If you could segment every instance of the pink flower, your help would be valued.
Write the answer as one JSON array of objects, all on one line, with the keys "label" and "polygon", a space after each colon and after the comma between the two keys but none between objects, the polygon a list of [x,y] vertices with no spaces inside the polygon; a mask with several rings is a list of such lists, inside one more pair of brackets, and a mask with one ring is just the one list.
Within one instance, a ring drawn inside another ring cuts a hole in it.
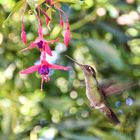
[{"label": "pink flower", "polygon": [[66,19],[66,24],[65,22],[66,26],[66,30],[64,34],[64,42],[67,48],[70,42],[70,35],[71,37],[70,32],[70,26],[69,22],[68,17],[64,11],[56,5],[55,6],[54,4],[55,8],[57,8],[60,14],[60,25],[62,28],[64,23],[63,20],[61,13],[63,13],[65,15]]},{"label": "pink flower", "polygon": [[44,21],[46,21],[46,25],[48,25],[51,20],[51,19],[45,11],[38,6],[38,8],[45,16],[46,20]]},{"label": "pink flower", "polygon": [[24,44],[25,46],[27,42],[26,36],[26,33],[24,29],[24,23],[22,19],[22,27],[21,34],[21,38]]},{"label": "pink flower", "polygon": [[60,14],[60,25],[63,29],[64,24],[61,12]]},{"label": "pink flower", "polygon": [[67,47],[68,47],[70,40],[70,26],[68,21],[67,23],[66,27],[67,25],[66,30],[64,34],[64,42],[66,46]]},{"label": "pink flower", "polygon": [[44,53],[41,61],[41,64],[32,66],[26,69],[21,71],[20,74],[29,74],[37,71],[41,76],[42,77],[41,84],[41,91],[43,88],[43,83],[44,81],[47,82],[50,80],[49,75],[48,77],[49,71],[49,69],[64,70],[65,71],[69,70],[69,67],[62,66],[48,63],[45,59],[45,53],[43,52]]},{"label": "pink flower", "polygon": [[59,39],[47,41],[43,38],[42,28],[42,24],[40,19],[38,18],[39,27],[38,30],[38,35],[39,35],[35,41],[33,43],[32,41],[28,48],[23,49],[20,51],[25,51],[31,49],[32,49],[37,46],[40,50],[41,52],[44,51],[49,55],[52,56],[52,54],[51,50],[49,46],[49,44],[55,44],[53,43],[58,42]]},{"label": "pink flower", "polygon": [[52,54],[51,50],[49,46],[49,44],[54,44],[52,43],[58,42],[59,39],[47,41],[42,38],[38,37],[33,43],[32,41],[29,47],[22,50],[20,51],[24,51],[27,50],[32,49],[37,46],[40,50],[41,51],[45,51],[48,55],[52,56]]}]

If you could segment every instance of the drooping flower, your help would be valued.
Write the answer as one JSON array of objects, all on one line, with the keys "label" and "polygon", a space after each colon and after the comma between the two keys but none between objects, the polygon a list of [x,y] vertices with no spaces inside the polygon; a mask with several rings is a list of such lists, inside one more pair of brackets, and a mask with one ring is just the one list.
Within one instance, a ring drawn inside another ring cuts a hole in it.
[{"label": "drooping flower", "polygon": [[52,54],[49,44],[54,44],[54,43],[59,41],[59,39],[46,41],[43,37],[42,26],[41,20],[38,18],[38,25],[39,23],[38,31],[38,35],[39,35],[36,39],[35,41],[30,43],[29,47],[26,48],[21,50],[22,51],[24,51],[32,49],[37,46],[40,50],[41,52],[44,51],[49,55],[52,56]]},{"label": "drooping flower", "polygon": [[60,12],[60,25],[63,29],[64,24],[63,17],[62,19],[62,14]]},{"label": "drooping flower", "polygon": [[41,91],[43,88],[43,83],[44,81],[47,82],[50,80],[49,75],[48,77],[49,73],[49,69],[64,70],[65,71],[69,70],[69,67],[67,67],[59,65],[51,64],[46,61],[46,57],[45,52],[43,52],[41,60],[41,64],[32,66],[26,69],[21,71],[20,74],[29,74],[37,71],[41,76],[42,77],[41,84]]},{"label": "drooping flower", "polygon": [[46,21],[46,25],[48,25],[50,23],[51,19],[45,11],[38,6],[38,8],[44,15],[46,20],[44,21]]},{"label": "drooping flower", "polygon": [[57,10],[59,11],[60,15],[60,26],[62,26],[63,28],[64,23],[61,13],[65,15],[66,21],[65,26],[66,24],[66,31],[64,33],[64,42],[67,48],[70,42],[70,36],[71,38],[70,31],[70,26],[68,17],[66,13],[60,8],[56,5],[54,5]]},{"label": "drooping flower", "polygon": [[21,32],[21,38],[24,44],[25,46],[27,42],[26,33],[24,29],[24,23],[22,19],[22,25],[21,29],[22,27]]},{"label": "drooping flower", "polygon": [[66,26],[66,30],[64,34],[64,42],[66,46],[67,47],[68,47],[70,40],[70,27],[69,22],[65,23],[68,24]]},{"label": "drooping flower", "polygon": [[49,44],[54,44],[52,43],[58,42],[59,39],[47,41],[42,38],[38,37],[34,42],[31,42],[30,46],[27,48],[21,50],[21,51],[25,51],[31,49],[32,49],[37,46],[40,50],[41,51],[45,51],[48,55],[52,56],[52,52],[50,48]]}]

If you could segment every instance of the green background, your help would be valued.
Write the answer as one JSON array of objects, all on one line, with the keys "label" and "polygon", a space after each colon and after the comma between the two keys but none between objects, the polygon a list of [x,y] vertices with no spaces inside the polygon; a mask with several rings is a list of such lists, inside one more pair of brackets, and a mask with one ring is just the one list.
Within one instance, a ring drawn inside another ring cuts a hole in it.
[{"label": "green background", "polygon": [[[120,94],[109,97],[107,101],[117,115],[121,122],[121,126],[116,126],[108,121],[99,111],[90,108],[90,106],[85,94],[84,76],[80,68],[74,64],[64,56],[66,54],[84,64],[88,64],[96,68],[98,79],[102,80],[107,79],[115,79],[124,82],[139,82],[140,74],[140,15],[140,4],[139,0],[129,0],[125,1],[119,0],[95,0],[73,1],[61,0],[62,8],[68,15],[71,27],[71,42],[67,50],[64,48],[63,41],[63,33],[59,25],[59,12],[53,8],[49,8],[52,15],[52,21],[48,29],[45,24],[44,16],[41,17],[43,24],[43,29],[45,33],[44,38],[48,40],[53,39],[59,36],[61,42],[50,46],[58,56],[54,63],[72,67],[69,72],[57,71],[51,71],[50,81],[44,84],[44,91],[40,92],[40,76],[37,72],[30,75],[19,75],[19,71],[33,65],[39,58],[40,52],[36,49],[22,53],[18,52],[25,47],[22,42],[20,37],[21,27],[21,18],[23,14],[22,10],[25,2],[22,0],[19,2],[15,0],[1,0],[0,4],[0,85],[0,139],[3,140],[54,140],[52,139],[59,140],[140,140],[140,90],[139,85]],[[37,37],[37,21],[30,8],[31,6],[34,11],[34,5],[30,2],[30,7],[28,6],[24,15],[25,26],[25,30],[27,34],[28,43],[26,46]],[[2,24],[8,16],[12,11],[11,15],[6,22]]]}]

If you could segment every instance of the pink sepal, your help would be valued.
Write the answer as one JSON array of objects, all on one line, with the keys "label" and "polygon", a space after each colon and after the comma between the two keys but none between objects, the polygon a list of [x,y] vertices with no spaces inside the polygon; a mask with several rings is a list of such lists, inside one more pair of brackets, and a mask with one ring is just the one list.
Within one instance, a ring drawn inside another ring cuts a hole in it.
[{"label": "pink sepal", "polygon": [[52,56],[52,53],[50,48],[48,44],[46,42],[44,45],[44,51],[51,56]]},{"label": "pink sepal", "polygon": [[36,66],[32,66],[24,70],[20,71],[20,74],[29,74],[34,72],[38,70],[39,66],[40,65],[34,65]]},{"label": "pink sepal", "polygon": [[27,42],[26,33],[24,29],[24,22],[22,20],[22,25],[21,38],[24,44],[25,46]]},{"label": "pink sepal", "polygon": [[66,46],[67,47],[68,47],[70,40],[70,28],[69,23],[67,23],[67,27],[65,32],[64,35],[64,42]]},{"label": "pink sepal", "polygon": [[58,65],[53,64],[49,64],[49,68],[60,70],[65,70],[65,71],[69,70],[69,67],[66,67]]}]

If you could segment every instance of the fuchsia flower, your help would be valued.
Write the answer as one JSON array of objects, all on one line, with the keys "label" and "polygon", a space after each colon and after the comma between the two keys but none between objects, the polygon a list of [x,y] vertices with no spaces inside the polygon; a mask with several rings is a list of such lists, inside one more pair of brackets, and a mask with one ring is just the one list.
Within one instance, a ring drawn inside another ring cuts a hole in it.
[{"label": "fuchsia flower", "polygon": [[66,30],[64,34],[64,42],[66,46],[67,47],[68,47],[70,40],[70,26],[68,21],[67,24]]},{"label": "fuchsia flower", "polygon": [[[63,21],[62,14],[64,14],[66,18],[66,22],[65,25],[66,25],[66,30],[64,34],[64,42],[67,48],[70,42],[70,37],[72,36],[70,35],[70,24],[69,24],[69,21],[67,16],[66,13],[60,8],[57,6],[55,5],[56,8],[57,8],[60,14],[60,25],[62,27],[64,26],[64,21]],[[63,13],[61,14],[61,13]]]},{"label": "fuchsia flower", "polygon": [[38,9],[45,15],[46,20],[44,21],[46,21],[46,25],[48,25],[51,20],[51,19],[43,9],[41,9],[38,5]]},{"label": "fuchsia flower", "polygon": [[42,56],[43,56],[41,60],[41,64],[32,66],[26,69],[21,71],[20,74],[29,74],[37,71],[41,76],[42,77],[41,84],[41,91],[43,88],[43,83],[44,81],[47,82],[50,80],[49,75],[48,77],[49,71],[49,69],[64,70],[65,71],[69,70],[69,67],[62,66],[48,63],[46,60],[46,57],[45,52],[42,52]]},{"label": "fuchsia flower", "polygon": [[48,55],[52,56],[52,54],[51,50],[49,46],[49,44],[54,44],[54,43],[59,41],[59,39],[47,41],[43,38],[42,28],[42,24],[40,19],[38,18],[39,27],[38,30],[38,35],[39,35],[35,41],[33,43],[32,41],[28,48],[23,49],[20,51],[25,51],[31,49],[32,49],[37,46],[40,50],[41,51],[45,51]]},{"label": "fuchsia flower", "polygon": [[24,23],[22,19],[22,27],[21,34],[21,38],[24,44],[25,46],[27,42],[26,36],[26,33],[24,29]]},{"label": "fuchsia flower", "polygon": [[60,12],[60,25],[63,29],[64,24],[63,17],[62,19],[62,14]]},{"label": "fuchsia flower", "polygon": [[[42,23],[40,17],[40,12],[45,16],[46,20],[46,25],[48,25],[51,20],[51,19],[45,11],[38,6],[37,8],[38,10],[37,21],[38,19],[38,36],[34,41],[30,43],[29,47],[26,48],[20,51],[30,50],[36,47],[40,49],[41,55],[40,64],[35,65],[28,68],[24,70],[20,71],[20,74],[30,74],[34,72],[38,72],[41,76],[41,91],[43,88],[43,83],[44,81],[47,82],[50,80],[49,75],[50,68],[51,69],[62,70],[66,71],[69,70],[69,67],[67,67],[59,65],[51,64],[47,61],[46,57],[46,53],[51,56],[52,56],[52,52],[50,48],[49,44],[54,44],[54,43],[59,41],[59,39],[52,40],[46,41],[43,36],[42,25]],[[60,25],[61,27],[66,29],[65,33],[64,34],[64,42],[66,46],[67,47],[68,47],[70,40],[70,27],[68,18],[64,11],[55,4],[53,0],[46,0],[46,3],[49,4],[58,10],[58,11],[60,15]],[[26,44],[27,41],[26,36],[26,32],[24,30],[24,24],[22,19],[22,28],[21,37],[24,44]],[[65,16],[66,21],[64,23],[62,15],[64,14]]]}]

